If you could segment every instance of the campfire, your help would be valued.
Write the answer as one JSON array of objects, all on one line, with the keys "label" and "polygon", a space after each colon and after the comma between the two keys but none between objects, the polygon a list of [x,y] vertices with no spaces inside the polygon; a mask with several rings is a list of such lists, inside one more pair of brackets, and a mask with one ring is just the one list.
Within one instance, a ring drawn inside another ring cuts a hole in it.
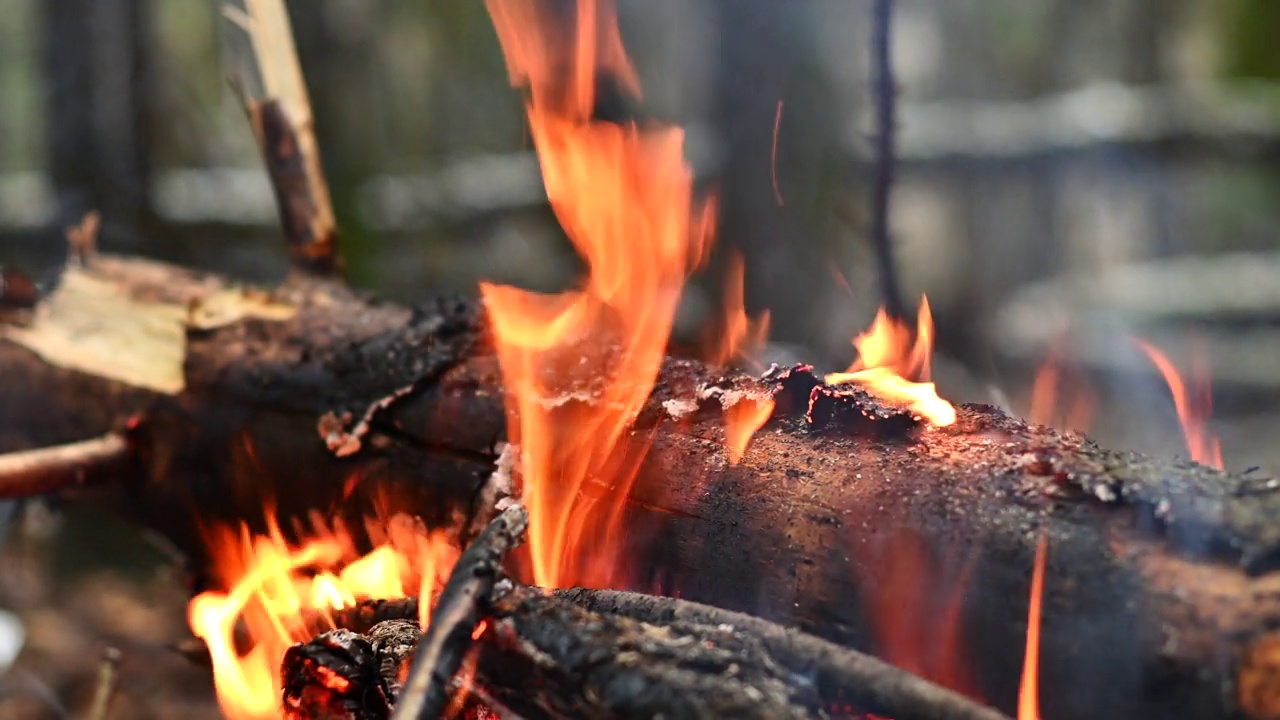
[{"label": "campfire", "polygon": [[[1166,717],[1280,717],[1280,664],[1275,481],[1224,472],[1220,446],[1206,426],[1209,396],[1154,345],[1136,342],[1170,386],[1194,464],[1102,450],[1081,434],[1028,424],[990,406],[952,404],[932,382],[933,314],[922,295],[914,321],[886,306],[853,341],[853,358],[843,373],[759,363],[769,317],[746,314],[742,262],[730,263],[724,314],[706,331],[702,358],[668,355],[681,296],[690,277],[706,270],[715,240],[715,195],[696,192],[681,129],[655,120],[601,118],[602,87],[638,103],[644,98],[608,1],[580,0],[569,16],[545,2],[486,0],[513,87],[519,92],[554,216],[586,265],[578,284],[556,295],[483,282],[479,302],[444,300],[412,311],[358,297],[337,282],[334,230],[308,124],[294,101],[250,100],[250,117],[275,178],[298,275],[270,294],[146,261],[97,255],[90,240],[58,289],[4,329],[0,361],[20,386],[49,387],[43,378],[90,378],[70,387],[120,411],[104,437],[0,457],[0,496],[128,488],[132,500],[120,510],[163,535],[187,555],[196,582],[187,617],[226,718],[748,717],[987,718]],[[65,331],[68,314],[108,302],[167,331],[139,331],[177,366],[129,368],[84,354]],[[1090,393],[1053,354],[1035,380],[1033,420],[1087,430]],[[289,30],[253,14],[239,21],[257,33]]]}]

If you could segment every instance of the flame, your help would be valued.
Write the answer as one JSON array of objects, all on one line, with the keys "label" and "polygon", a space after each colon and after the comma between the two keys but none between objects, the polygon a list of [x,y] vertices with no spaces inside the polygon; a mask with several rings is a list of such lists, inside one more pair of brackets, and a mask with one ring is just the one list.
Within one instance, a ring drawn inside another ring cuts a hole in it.
[{"label": "flame", "polygon": [[[1082,374],[1066,366],[1059,343],[1055,343],[1050,349],[1044,361],[1038,369],[1033,383],[1029,414],[1029,418],[1033,423],[1087,432],[1091,425],[1094,412],[1095,398],[1091,387]],[[1070,398],[1068,407],[1066,398]]]},{"label": "flame", "polygon": [[[190,602],[187,616],[193,633],[205,641],[212,662],[217,693],[223,713],[234,720],[253,720],[279,717],[281,692],[278,663],[290,643],[309,641],[315,634],[334,627],[333,612],[352,606],[359,600],[405,597],[407,587],[416,587],[422,599],[429,598],[438,580],[437,571],[451,566],[457,554],[442,533],[430,533],[407,516],[394,516],[387,525],[418,528],[408,545],[403,532],[392,532],[386,543],[359,557],[352,538],[340,525],[333,529],[317,527],[313,538],[299,544],[288,543],[274,518],[269,520],[267,534],[255,536],[243,525],[238,532],[226,527],[211,528],[207,535],[217,578],[226,591],[205,591]],[[242,654],[236,644],[243,631],[251,647]],[[424,600],[419,607],[431,605]]]},{"label": "flame", "polygon": [[1222,470],[1224,465],[1219,438],[1207,428],[1212,415],[1211,386],[1208,369],[1201,352],[1194,353],[1190,383],[1184,382],[1176,367],[1162,351],[1144,340],[1135,339],[1136,344],[1143,350],[1162,375],[1170,389],[1191,460]]},{"label": "flame", "polygon": [[933,339],[933,322],[927,298],[922,296],[913,341],[911,331],[904,323],[889,316],[883,306],[878,312],[869,330],[853,339],[853,343],[858,352],[858,358],[846,372],[826,375],[826,382],[830,384],[857,383],[882,400],[903,406],[937,426],[952,425],[956,419],[955,407],[937,395],[935,386],[930,380],[930,367]]},{"label": "flame", "polygon": [[748,317],[745,311],[745,266],[741,255],[735,251],[730,257],[725,279],[723,325],[713,328],[707,339],[706,361],[715,367],[723,367],[736,357],[749,357],[763,346],[768,337],[770,314],[766,309],[754,320]]},{"label": "flame", "polygon": [[[704,256],[710,237],[710,204],[692,207],[692,174],[684,157],[681,129],[608,123],[592,119],[597,72],[607,75],[638,98],[640,88],[621,44],[612,3],[579,0],[572,34],[543,4],[510,0],[486,0],[514,85],[527,87],[526,111],[547,191],[555,215],[590,268],[580,289],[552,296],[486,283],[481,285],[506,390],[511,440],[520,445],[524,500],[530,514],[529,545],[535,583],[545,586],[609,583],[619,542],[618,523],[636,463],[620,459],[631,425],[655,383],[684,281]],[[588,483],[606,488],[586,497]],[[604,576],[588,573],[588,567],[603,568]]]},{"label": "flame", "polygon": [[770,418],[776,402],[771,398],[744,398],[724,410],[725,432],[725,443],[730,464],[735,465],[740,462],[751,439],[757,430]]},{"label": "flame", "polygon": [[962,613],[969,580],[976,555],[965,559],[946,551],[936,558],[927,538],[915,531],[899,527],[862,545],[861,562],[854,566],[861,578],[863,587],[876,589],[864,598],[878,652],[886,661],[954,691],[981,700],[979,688],[970,672],[971,662],[966,656]]},{"label": "flame", "polygon": [[1035,557],[1029,605],[1027,635],[1023,669],[1019,692],[1018,711],[1017,716],[1018,720],[1040,720],[1038,679],[1041,614],[1046,557],[1047,553],[1047,538],[1042,535],[1038,543]]}]

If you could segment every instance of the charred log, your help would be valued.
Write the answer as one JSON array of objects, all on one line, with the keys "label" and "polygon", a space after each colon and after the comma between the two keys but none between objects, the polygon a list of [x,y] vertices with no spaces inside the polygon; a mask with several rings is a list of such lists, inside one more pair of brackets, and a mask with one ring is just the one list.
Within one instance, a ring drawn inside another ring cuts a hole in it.
[{"label": "charred log", "polygon": [[522,541],[528,519],[523,507],[515,504],[502,512],[459,558],[441,594],[414,658],[414,667],[406,683],[406,692],[393,717],[399,720],[430,720],[441,716],[449,700],[449,683],[462,663],[477,625],[481,622],[491,601],[494,588],[501,574],[502,564],[508,552]]},{"label": "charred log", "polygon": [[[894,654],[875,633],[884,622],[867,609],[908,548],[923,548],[917,579],[927,597],[944,596],[955,565],[969,560],[968,580],[956,613],[978,692],[1002,709],[1012,708],[1020,671],[1030,570],[1037,536],[1050,537],[1041,687],[1047,717],[1270,717],[1279,713],[1280,621],[1280,482],[1099,448],[1083,436],[1033,427],[986,406],[962,406],[955,426],[931,429],[798,371],[760,379],[719,375],[694,362],[670,360],[640,421],[648,448],[624,516],[637,589],[665,588],[686,598],[752,614],[846,645]],[[35,309],[30,327],[0,327],[0,405],[40,410],[0,415],[0,451],[58,445],[100,435],[141,413],[140,473],[121,489],[74,489],[73,496],[100,498],[172,539],[200,569],[203,551],[192,518],[259,524],[266,497],[286,519],[314,509],[356,518],[387,497],[418,512],[430,526],[456,529],[461,544],[489,519],[506,476],[498,461],[506,421],[496,358],[486,343],[479,308],[466,301],[431,303],[412,310],[376,302],[332,285],[301,280],[271,293],[235,288],[224,281],[155,263],[100,256],[86,272],[97,291],[117,293],[122,311],[95,317],[96,334],[82,339],[58,324],[57,301],[69,279]],[[147,335],[181,343],[175,368],[134,367],[135,356],[169,357],[131,341],[98,358],[84,348],[144,312],[177,328]],[[737,465],[728,465],[723,446],[722,408],[750,395],[772,395],[779,407]]]},{"label": "charred log", "polygon": [[[485,704],[529,718],[780,717],[859,716],[868,711],[904,720],[1001,720],[1002,714],[863,654],[755,618],[669,598],[580,589],[548,593],[508,582],[482,604],[488,620],[474,640],[477,648],[472,675],[465,679],[438,672],[440,664],[415,665],[413,676],[423,667],[452,693],[451,708],[475,693]],[[394,702],[396,677],[402,677],[414,633],[390,631],[387,626],[412,623],[398,619],[374,626],[368,637],[343,629],[325,633],[309,643],[294,646],[284,658],[285,701],[294,717],[385,718],[388,697]],[[397,714],[427,707],[413,698],[425,689],[409,683],[398,694]],[[442,702],[427,717],[453,717]],[[419,651],[414,664],[433,655]]]}]

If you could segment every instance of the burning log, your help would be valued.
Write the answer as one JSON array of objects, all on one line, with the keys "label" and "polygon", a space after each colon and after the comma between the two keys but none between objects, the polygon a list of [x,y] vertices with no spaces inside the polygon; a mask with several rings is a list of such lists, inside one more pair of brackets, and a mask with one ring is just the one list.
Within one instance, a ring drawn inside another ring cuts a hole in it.
[{"label": "burning log", "polygon": [[[960,407],[955,426],[934,429],[830,389],[800,372],[763,381],[717,373],[690,361],[669,360],[638,423],[637,446],[647,446],[621,520],[627,530],[616,557],[630,559],[630,587],[669,588],[689,599],[760,615],[838,643],[888,652],[873,602],[896,567],[916,564],[919,595],[937,598],[954,588],[946,548],[970,549],[969,581],[953,612],[981,694],[1004,709],[1013,707],[1025,626],[1025,596],[1036,537],[1046,533],[1053,548],[1046,581],[1041,684],[1046,715],[1155,717],[1175,711],[1184,718],[1275,715],[1277,602],[1280,494],[1277,481],[1100,449],[1081,436],[1032,427],[982,405]],[[42,411],[0,416],[0,450],[44,447],[105,434],[140,413],[137,474],[119,487],[75,488],[70,495],[102,500],[172,539],[202,570],[206,551],[195,520],[261,523],[264,503],[273,502],[281,518],[303,518],[312,510],[358,518],[387,497],[420,514],[431,527],[451,528],[460,545],[487,521],[510,479],[510,457],[500,460],[505,419],[497,367],[475,304],[456,300],[407,309],[363,299],[329,283],[302,282],[266,294],[156,263],[100,255],[41,305],[27,327],[8,326],[0,343],[0,404]],[[727,462],[722,408],[752,396],[773,396],[779,406],[736,466]],[[88,287],[129,313],[101,316],[93,338],[67,333],[57,294]],[[141,341],[107,344],[113,333],[132,338],[139,312],[156,321]],[[177,370],[154,363],[177,356]]]}]

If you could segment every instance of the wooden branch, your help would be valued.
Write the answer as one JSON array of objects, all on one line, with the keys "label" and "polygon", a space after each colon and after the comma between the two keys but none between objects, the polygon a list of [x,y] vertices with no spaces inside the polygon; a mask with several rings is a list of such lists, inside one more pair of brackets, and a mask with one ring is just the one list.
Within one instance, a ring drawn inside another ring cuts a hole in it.
[{"label": "wooden branch", "polygon": [[[621,517],[630,588],[662,588],[681,597],[803,629],[839,645],[895,655],[878,633],[893,622],[928,623],[950,614],[975,689],[1000,710],[1013,710],[1021,667],[1032,560],[1041,531],[1054,547],[1046,574],[1042,638],[1042,708],[1054,720],[1101,717],[1268,718],[1278,713],[1280,605],[1280,482],[1102,449],[1080,436],[1027,425],[986,406],[962,406],[954,427],[931,429],[808,383],[721,375],[693,362],[669,360],[640,419],[635,452],[645,451]],[[102,487],[91,497],[170,538],[201,569],[205,553],[197,522],[245,522],[261,528],[263,508],[270,498],[286,528],[313,510],[342,517],[355,530],[379,502],[416,511],[431,528],[448,528],[460,538],[487,521],[512,479],[498,452],[506,424],[500,374],[475,303],[442,300],[412,309],[362,299],[330,283],[303,283],[264,295],[291,313],[229,316],[225,322],[186,327],[179,384],[136,385],[93,365],[51,363],[12,332],[0,339],[0,408],[0,451],[49,446],[104,434],[134,415],[145,414],[136,477],[115,491]],[[135,301],[187,310],[242,291],[216,278],[154,263],[100,255],[88,271],[95,282]],[[728,465],[723,439],[723,408],[741,393],[777,393],[778,409],[736,465]],[[965,593],[955,592],[954,566],[971,557]],[[330,438],[358,448],[341,459],[328,450]],[[109,332],[120,318],[98,317],[95,335]],[[122,344],[114,362],[130,363],[131,346]],[[896,575],[908,571],[916,603]],[[956,606],[930,605],[948,595],[962,598]],[[33,327],[60,320],[39,313]]]},{"label": "wooden branch", "polygon": [[123,479],[131,468],[131,446],[123,434],[113,432],[94,439],[51,447],[0,454],[0,499],[24,498],[56,492],[74,486],[98,481]]},{"label": "wooden branch", "polygon": [[513,505],[502,512],[481,534],[460,557],[445,586],[413,660],[413,669],[397,705],[393,720],[430,720],[441,716],[449,699],[448,687],[473,640],[472,633],[485,614],[505,555],[522,540],[528,521],[524,507]]},{"label": "wooden branch", "polygon": [[337,226],[314,132],[312,110],[295,48],[289,19],[283,0],[245,0],[245,10],[224,5],[224,15],[245,30],[250,37],[262,86],[262,98],[251,97],[242,79],[237,83],[273,187],[293,266],[297,270],[316,275],[330,275],[339,272],[341,264],[337,249]]}]

